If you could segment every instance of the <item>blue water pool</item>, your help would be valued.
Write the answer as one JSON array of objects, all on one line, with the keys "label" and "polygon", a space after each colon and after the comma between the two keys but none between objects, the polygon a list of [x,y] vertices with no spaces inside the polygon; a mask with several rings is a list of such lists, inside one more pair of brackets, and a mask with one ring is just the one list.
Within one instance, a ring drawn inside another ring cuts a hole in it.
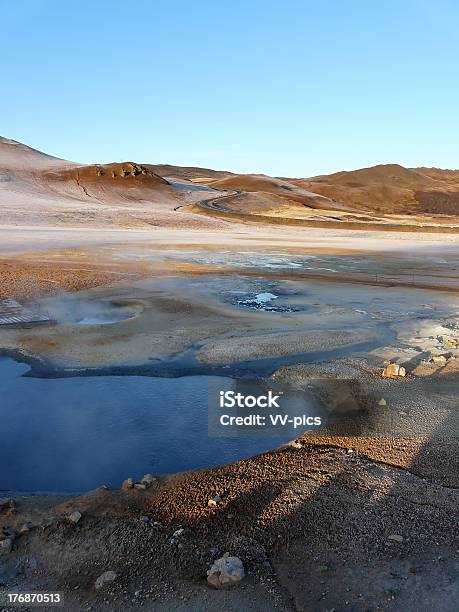
[{"label": "blue water pool", "polygon": [[201,375],[171,378],[136,376],[105,376],[62,378],[45,378],[23,377],[30,367],[5,357],[0,359],[0,408],[1,430],[0,459],[0,490],[19,491],[79,492],[104,484],[118,486],[127,476],[140,477],[145,473],[162,474],[223,464],[270,449],[287,440],[272,438],[213,438],[208,436],[207,392],[209,382],[217,380],[228,383],[229,379]]}]

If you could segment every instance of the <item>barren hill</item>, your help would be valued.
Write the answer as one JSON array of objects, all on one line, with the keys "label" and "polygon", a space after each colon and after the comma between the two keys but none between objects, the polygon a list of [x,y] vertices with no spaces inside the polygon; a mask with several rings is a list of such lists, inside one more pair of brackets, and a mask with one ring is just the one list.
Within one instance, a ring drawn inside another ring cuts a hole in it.
[{"label": "barren hill", "polygon": [[119,225],[126,227],[170,224],[170,216],[176,206],[183,203],[183,195],[161,177],[145,166],[132,162],[82,165],[53,157],[10,139],[0,138],[0,222],[19,224],[46,225],[54,224],[89,225]]},{"label": "barren hill", "polygon": [[295,184],[339,201],[352,207],[368,213],[385,214],[436,214],[459,215],[459,171],[421,168],[410,169],[396,164],[389,164],[345,172],[339,172],[334,174],[294,180]]},{"label": "barren hill", "polygon": [[47,171],[42,174],[43,180],[47,182],[50,188],[72,197],[79,197],[83,195],[106,203],[115,202],[133,201],[137,202],[154,199],[160,193],[167,197],[171,191],[168,181],[149,170],[144,166],[129,162],[98,165],[74,166]]},{"label": "barren hill", "polygon": [[38,172],[49,169],[66,167],[74,165],[73,162],[68,161],[51,156],[14,140],[6,138],[0,136],[0,174],[3,179],[7,176],[16,175],[20,175],[25,173]]},{"label": "barren hill", "polygon": [[[217,190],[228,190],[249,193],[250,197],[247,202],[258,202],[257,209],[262,210],[263,206],[261,202],[266,201],[265,209],[271,210],[273,206],[277,209],[281,207],[304,207],[312,209],[344,210],[349,208],[329,198],[302,187],[290,181],[264,175],[243,175],[239,174],[214,181],[208,184]],[[243,200],[239,198],[239,203]]]}]

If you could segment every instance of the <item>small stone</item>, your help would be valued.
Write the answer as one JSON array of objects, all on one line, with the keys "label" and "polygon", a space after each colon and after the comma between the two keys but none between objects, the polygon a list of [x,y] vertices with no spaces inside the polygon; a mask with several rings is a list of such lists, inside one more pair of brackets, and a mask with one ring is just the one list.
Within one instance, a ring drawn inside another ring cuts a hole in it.
[{"label": "small stone", "polygon": [[185,529],[184,528],[180,528],[174,532],[172,536],[174,539],[179,537],[183,535],[185,531]]},{"label": "small stone", "polygon": [[431,357],[430,362],[434,364],[442,366],[446,365],[447,361],[446,357],[443,355],[435,355]]},{"label": "small stone", "polygon": [[383,398],[382,398],[378,401],[378,405],[381,406],[385,406],[387,405],[387,401]]},{"label": "small stone", "polygon": [[395,363],[391,363],[383,370],[382,375],[384,377],[392,378],[397,377],[405,377],[406,375],[406,371],[404,367],[400,365]]},{"label": "small stone", "polygon": [[400,543],[404,541],[404,538],[400,535],[396,534],[392,534],[388,536],[389,541],[390,540],[395,541]]},{"label": "small stone", "polygon": [[117,574],[113,571],[106,571],[97,578],[95,582],[95,587],[97,590],[112,582],[117,578]]},{"label": "small stone", "polygon": [[70,523],[75,524],[76,524],[81,520],[82,516],[82,515],[79,511],[75,511],[68,515],[67,519]]},{"label": "small stone", "polygon": [[207,572],[207,582],[212,586],[216,588],[222,588],[236,584],[244,578],[245,573],[242,561],[237,557],[230,557],[228,552],[223,555],[223,557],[216,560]]},{"label": "small stone", "polygon": [[142,479],[140,483],[144,484],[148,487],[150,487],[156,480],[156,478],[151,474],[145,474]]},{"label": "small stone", "polygon": [[121,487],[122,490],[129,490],[133,488],[134,486],[134,482],[132,478],[127,478],[129,479],[124,480]]}]

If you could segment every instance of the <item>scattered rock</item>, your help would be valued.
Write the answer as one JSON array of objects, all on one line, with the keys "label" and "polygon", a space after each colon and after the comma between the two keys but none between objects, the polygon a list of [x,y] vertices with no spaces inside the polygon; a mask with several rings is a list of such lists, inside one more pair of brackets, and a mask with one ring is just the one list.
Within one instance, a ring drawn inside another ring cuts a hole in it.
[{"label": "scattered rock", "polygon": [[157,480],[154,476],[150,474],[145,474],[141,480],[142,481],[135,481],[131,478],[126,479],[122,484],[121,489],[125,491],[133,489],[140,490],[145,490],[151,486]]},{"label": "scattered rock", "polygon": [[172,538],[177,538],[183,535],[185,531],[185,529],[184,528],[180,528],[174,532],[172,536]]},{"label": "scattered rock", "polygon": [[218,503],[222,502],[221,501],[221,497],[219,495],[215,495],[215,496],[209,499],[208,502],[208,506],[211,507],[216,507]]},{"label": "scattered rock", "polygon": [[388,536],[389,541],[390,540],[395,541],[400,543],[404,541],[404,538],[400,535],[396,534],[392,534]]},{"label": "scattered rock", "polygon": [[132,478],[129,478],[124,481],[123,482],[121,488],[123,490],[129,490],[133,488],[134,486],[134,482]]},{"label": "scattered rock", "polygon": [[245,573],[242,561],[237,557],[230,557],[229,553],[225,553],[222,558],[216,560],[207,572],[207,582],[215,588],[222,588],[236,584],[244,578]]},{"label": "scattered rock", "polygon": [[431,357],[430,362],[436,364],[434,365],[438,365],[442,366],[446,365],[447,361],[446,357],[443,355],[435,355]]},{"label": "scattered rock", "polygon": [[117,578],[117,574],[113,571],[106,571],[97,578],[95,582],[95,589],[99,589],[112,582]]},{"label": "scattered rock", "polygon": [[151,474],[145,474],[142,479],[141,482],[141,483],[146,485],[148,489],[156,480],[156,478]]},{"label": "scattered rock", "polygon": [[382,375],[384,377],[392,378],[399,377],[405,377],[406,375],[406,371],[404,367],[399,365],[400,364],[391,363],[383,370]]},{"label": "scattered rock", "polygon": [[75,511],[68,515],[67,518],[68,522],[73,523],[71,524],[76,524],[81,520],[82,516],[82,515],[79,511]]}]

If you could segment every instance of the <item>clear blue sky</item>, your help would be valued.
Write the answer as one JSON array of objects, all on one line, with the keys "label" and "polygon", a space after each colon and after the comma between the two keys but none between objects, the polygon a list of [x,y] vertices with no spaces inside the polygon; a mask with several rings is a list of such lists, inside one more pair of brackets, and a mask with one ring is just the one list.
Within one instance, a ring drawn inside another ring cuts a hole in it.
[{"label": "clear blue sky", "polygon": [[243,172],[262,172],[276,175],[305,176],[395,161],[408,166],[424,165],[459,168],[459,2],[455,0],[179,0],[123,1],[1,0],[0,5],[0,39],[2,63],[0,79],[0,134],[23,142],[52,154],[81,162],[133,161],[205,166]]}]

